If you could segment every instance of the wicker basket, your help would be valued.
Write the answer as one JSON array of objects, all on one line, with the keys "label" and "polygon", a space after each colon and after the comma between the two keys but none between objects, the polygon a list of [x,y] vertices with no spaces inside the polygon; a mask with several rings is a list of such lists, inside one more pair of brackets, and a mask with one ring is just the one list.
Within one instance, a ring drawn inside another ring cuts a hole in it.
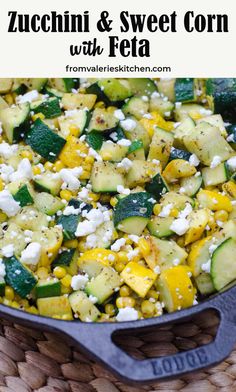
[{"label": "wicker basket", "polygon": [[[89,360],[76,349],[59,336],[30,329],[1,320],[0,354],[0,392],[28,392],[32,391],[43,392],[133,392],[156,391],[164,390],[168,391],[211,392],[215,391],[230,392],[236,391],[236,351],[232,352],[229,358],[218,366],[196,374],[190,374],[179,379],[160,383],[153,383],[149,385],[135,387],[126,385],[118,380],[114,376],[101,366]],[[209,343],[215,336],[219,320],[215,313],[209,312],[207,316],[203,313],[189,323],[161,328],[153,332],[145,332],[135,335],[117,338],[117,344],[135,357],[141,359],[147,357],[161,356],[192,348]]]}]

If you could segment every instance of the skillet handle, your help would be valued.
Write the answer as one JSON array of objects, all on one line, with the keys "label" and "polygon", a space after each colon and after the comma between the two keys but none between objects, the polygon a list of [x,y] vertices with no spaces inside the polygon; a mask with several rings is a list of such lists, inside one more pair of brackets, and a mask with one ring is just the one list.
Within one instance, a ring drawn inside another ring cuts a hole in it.
[{"label": "skillet handle", "polygon": [[[219,295],[204,304],[199,305],[200,310],[214,309],[219,312],[221,320],[215,340],[208,345],[172,355],[158,358],[153,358],[142,360],[137,360],[133,358],[116,346],[112,339],[113,334],[123,330],[131,331],[136,327],[130,323],[107,323],[98,325],[81,323],[78,328],[69,329],[65,332],[73,338],[85,351],[89,351],[92,357],[106,365],[113,372],[119,377],[125,381],[133,383],[145,383],[173,377],[179,377],[186,373],[200,370],[215,365],[225,359],[230,353],[236,340],[236,287],[221,295]],[[155,323],[152,318],[152,326],[159,326],[167,323],[166,319],[157,318]],[[193,313],[198,314],[197,307],[194,307]]]}]

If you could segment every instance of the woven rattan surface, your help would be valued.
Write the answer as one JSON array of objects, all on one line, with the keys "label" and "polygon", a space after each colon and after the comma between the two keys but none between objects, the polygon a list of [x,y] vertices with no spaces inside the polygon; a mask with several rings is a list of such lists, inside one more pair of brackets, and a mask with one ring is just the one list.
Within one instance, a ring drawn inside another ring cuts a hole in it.
[{"label": "woven rattan surface", "polygon": [[[71,345],[59,336],[30,329],[0,319],[0,392],[28,392],[32,391],[45,392],[115,392],[170,391],[211,392],[215,391],[230,392],[236,391],[236,350],[222,363],[216,367],[194,374],[188,375],[176,380],[136,387],[126,385],[119,381],[99,364],[92,362]],[[188,323],[165,327],[154,332],[143,332],[142,335],[123,336],[118,337],[118,344],[135,357],[141,359],[147,357],[161,356],[183,350],[187,350],[210,342],[214,337],[217,329],[218,319],[214,313],[201,314],[194,320]]]}]

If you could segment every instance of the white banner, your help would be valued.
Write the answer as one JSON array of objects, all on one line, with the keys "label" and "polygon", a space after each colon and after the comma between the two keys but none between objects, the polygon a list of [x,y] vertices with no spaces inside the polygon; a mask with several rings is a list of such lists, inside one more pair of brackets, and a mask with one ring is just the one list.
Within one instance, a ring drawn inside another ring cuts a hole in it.
[{"label": "white banner", "polygon": [[0,34],[1,48],[0,77],[34,77],[99,76],[105,77],[112,76],[133,77],[137,76],[170,77],[182,76],[187,77],[227,77],[236,76],[236,57],[234,53],[236,32],[236,2],[229,0],[221,1],[217,0],[213,1],[199,0],[195,2],[187,0],[167,0],[162,2],[155,0],[142,1],[132,0],[120,0],[114,3],[109,0],[79,2],[75,0],[69,0],[62,2],[55,0],[37,2],[30,0],[7,0],[0,3]]}]

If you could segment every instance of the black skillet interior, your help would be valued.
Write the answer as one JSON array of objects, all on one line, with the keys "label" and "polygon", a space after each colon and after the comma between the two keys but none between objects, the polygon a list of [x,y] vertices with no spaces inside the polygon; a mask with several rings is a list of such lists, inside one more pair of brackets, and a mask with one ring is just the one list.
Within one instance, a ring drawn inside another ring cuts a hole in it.
[{"label": "black skillet interior", "polygon": [[[124,381],[130,383],[147,383],[151,381],[163,380],[168,378],[179,377],[184,374],[202,369],[217,364],[229,355],[236,341],[236,285],[226,291],[200,303],[200,304],[190,308],[169,314],[154,318],[137,321],[118,323],[83,323],[75,321],[65,321],[33,315],[0,304],[0,316],[7,319],[24,325],[30,327],[53,332],[62,332],[73,340],[75,344],[79,345],[80,349],[96,360],[103,364]],[[153,358],[142,360],[137,360],[131,357],[116,345],[113,341],[113,336],[120,331],[130,331],[129,332],[145,329],[152,329],[166,324],[186,321],[188,319],[207,309],[214,309],[220,314],[220,323],[215,340],[208,345],[172,355],[159,358]]]}]

